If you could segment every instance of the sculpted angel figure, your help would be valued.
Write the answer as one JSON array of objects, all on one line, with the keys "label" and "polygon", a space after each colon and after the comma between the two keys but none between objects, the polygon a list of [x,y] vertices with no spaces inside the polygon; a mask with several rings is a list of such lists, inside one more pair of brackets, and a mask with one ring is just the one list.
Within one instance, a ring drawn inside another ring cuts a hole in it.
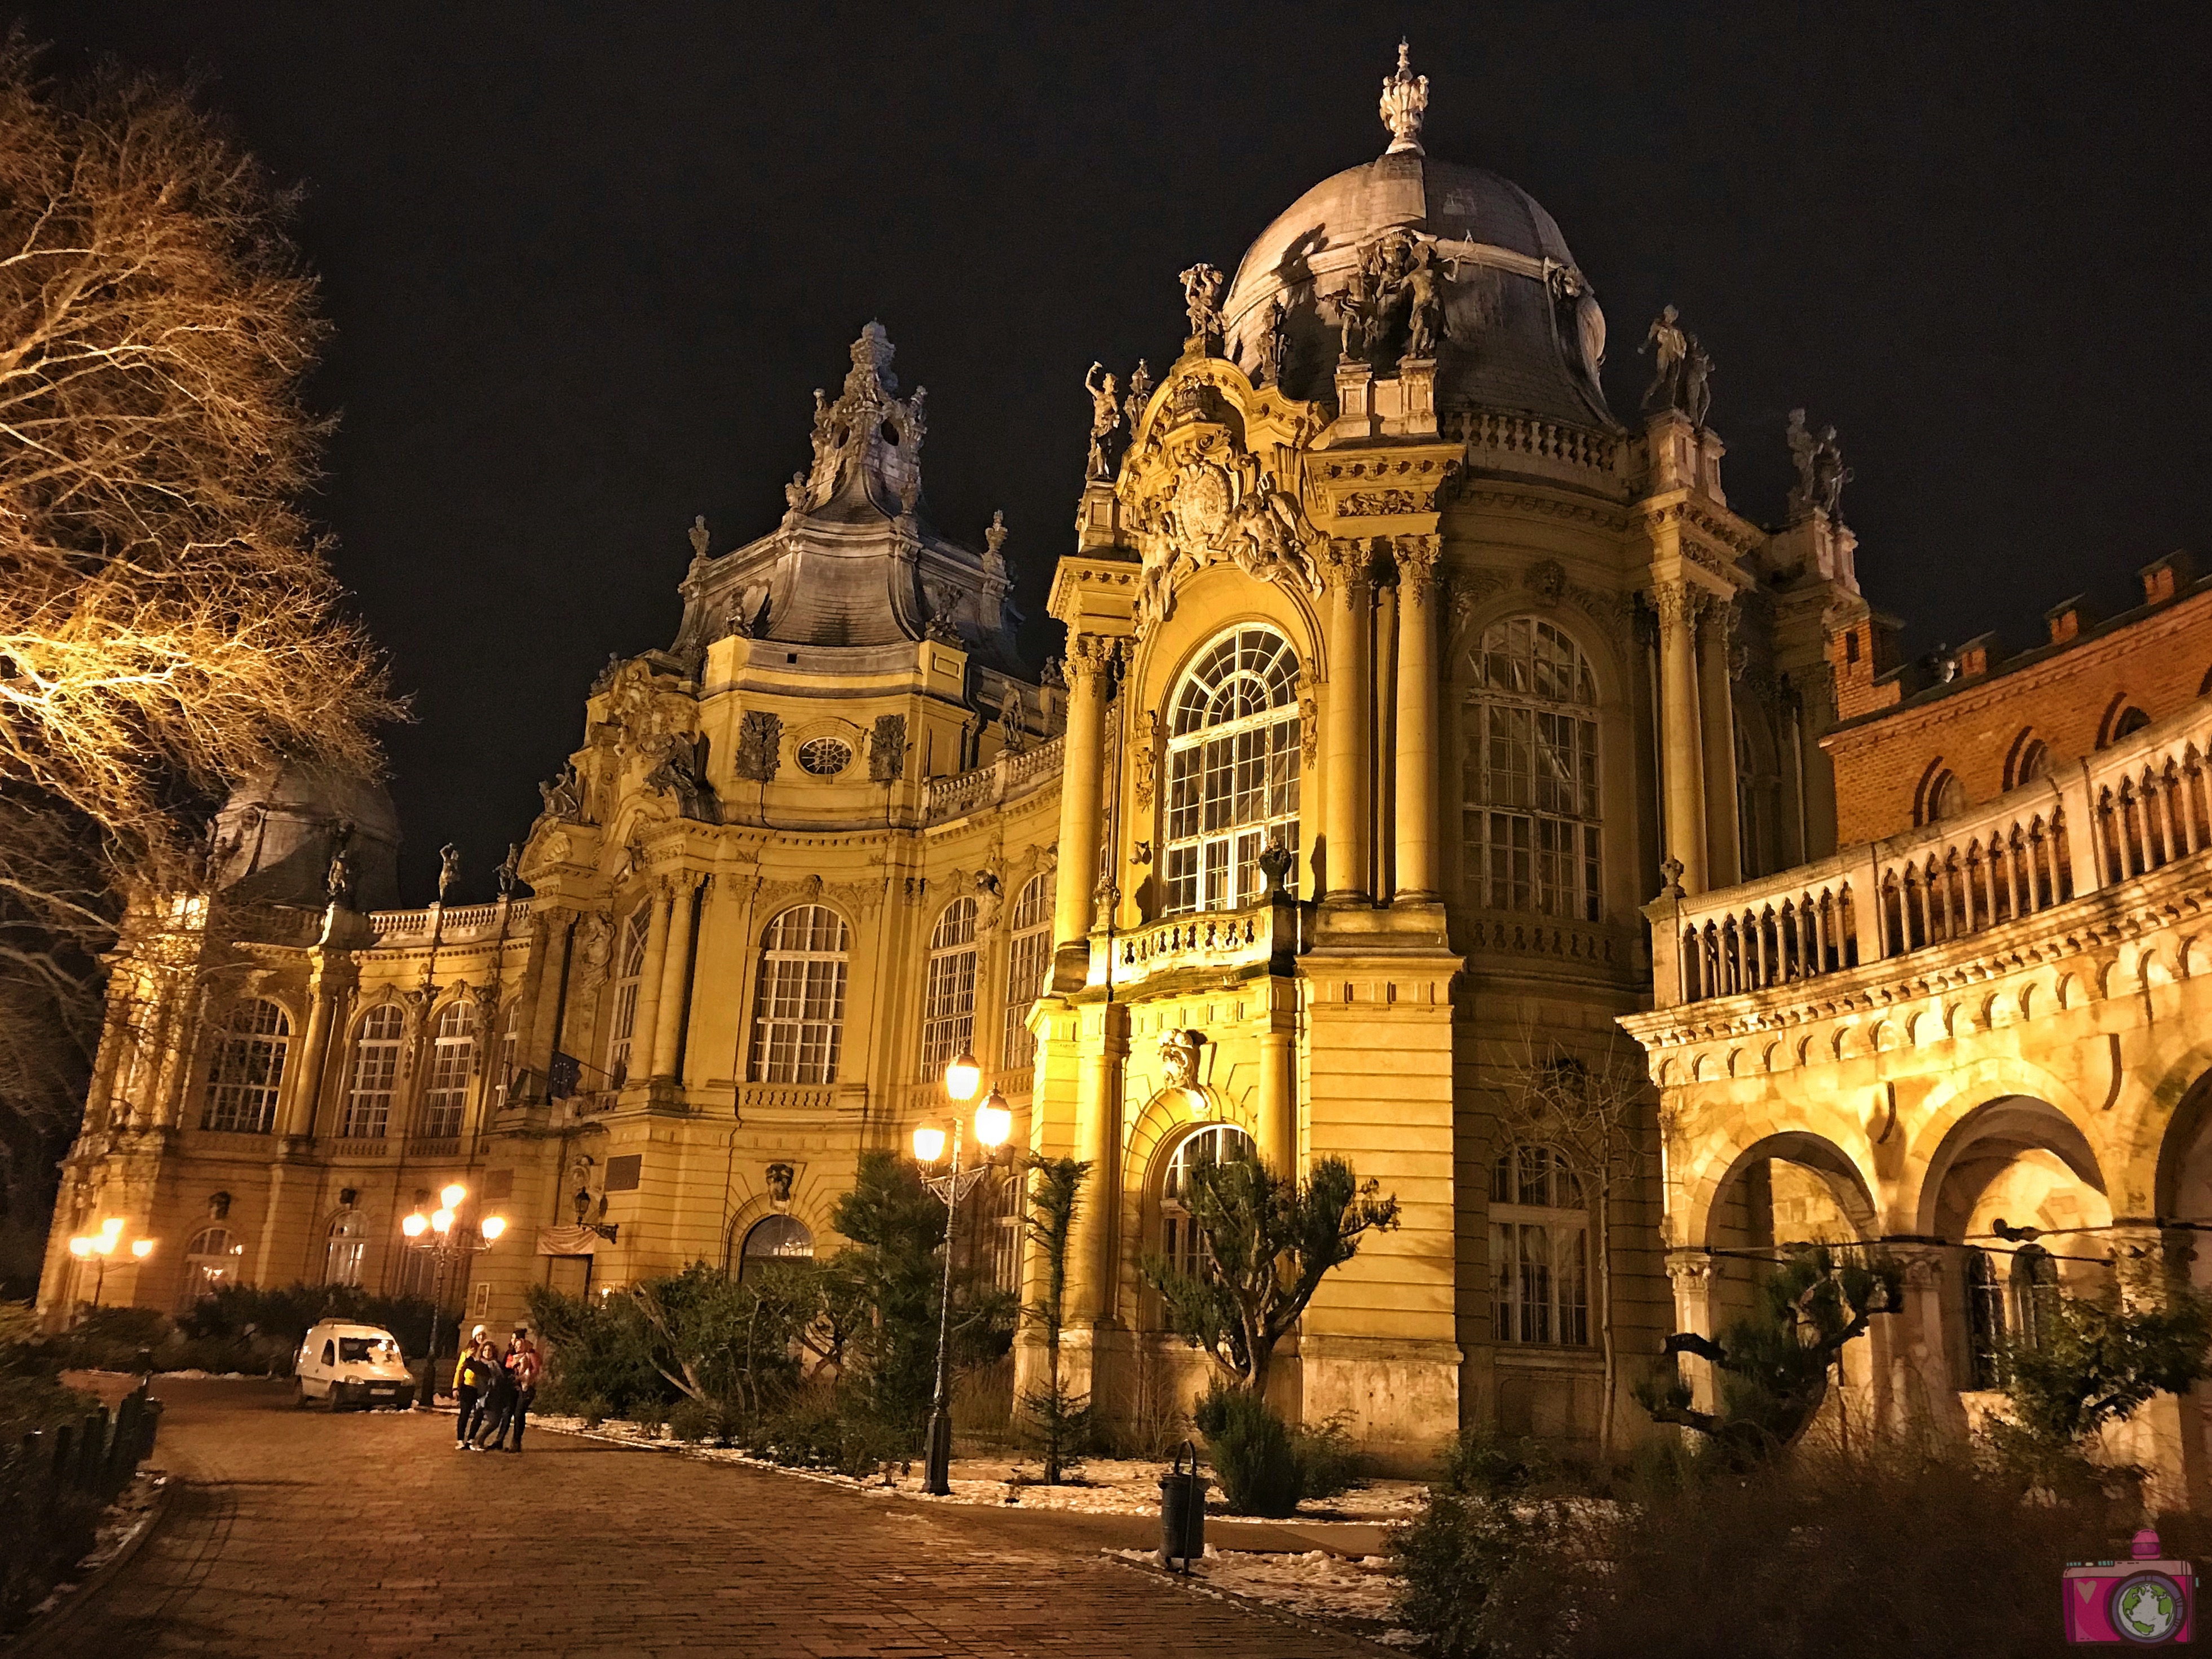
[{"label": "sculpted angel figure", "polygon": [[1248,499],[1232,528],[1230,553],[1236,564],[1259,580],[1273,581],[1287,577],[1318,592],[1318,573],[1301,532],[1299,510],[1295,501],[1282,490],[1266,489]]},{"label": "sculpted angel figure", "polygon": [[1115,376],[1103,371],[1103,365],[1095,361],[1087,373],[1084,385],[1092,401],[1092,413],[1086,477],[1102,480],[1111,476],[1106,455],[1106,443],[1120,423],[1119,401]]}]

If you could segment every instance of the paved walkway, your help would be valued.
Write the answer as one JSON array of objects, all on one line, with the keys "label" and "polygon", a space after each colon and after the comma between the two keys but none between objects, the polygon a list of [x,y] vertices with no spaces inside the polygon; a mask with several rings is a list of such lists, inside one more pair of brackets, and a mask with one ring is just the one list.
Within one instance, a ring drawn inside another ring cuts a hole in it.
[{"label": "paved walkway", "polygon": [[1322,1656],[1375,1650],[1175,1589],[1097,1558],[1101,1546],[1139,1542],[1149,1529],[1127,1517],[1043,1516],[868,1497],[824,1484],[535,1431],[523,1456],[454,1452],[448,1415],[295,1412],[288,1384],[170,1381],[156,1386],[168,1407],[156,1460],[183,1480],[167,1524],[70,1632],[66,1651],[90,1656],[225,1655],[358,1659],[452,1651],[576,1659],[720,1654],[813,1658],[1031,1654]]}]

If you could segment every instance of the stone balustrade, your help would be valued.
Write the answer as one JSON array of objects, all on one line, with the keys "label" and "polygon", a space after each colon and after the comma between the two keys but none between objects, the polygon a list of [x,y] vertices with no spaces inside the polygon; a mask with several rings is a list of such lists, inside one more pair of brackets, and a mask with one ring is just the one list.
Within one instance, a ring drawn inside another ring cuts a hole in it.
[{"label": "stone balustrade", "polygon": [[1184,969],[1214,971],[1271,964],[1285,972],[1290,960],[1310,947],[1312,905],[1285,894],[1276,894],[1239,910],[1190,913],[1166,918],[1125,933],[1092,934],[1089,984],[1126,988]]},{"label": "stone balustrade", "polygon": [[1941,945],[2023,920],[2203,852],[2212,842],[2212,805],[2204,770],[2212,749],[2212,699],[2201,699],[2182,713],[2144,728],[2105,750],[1966,812],[1758,880],[1685,897],[1663,896],[1645,908],[1652,922],[1655,998],[1660,1006],[1765,990]]},{"label": "stone balustrade", "polygon": [[1443,416],[1445,433],[1467,443],[1468,465],[1480,469],[1530,473],[1588,483],[1593,473],[1618,483],[1622,474],[1624,446],[1618,438],[1599,431],[1544,420],[1536,416],[1486,410],[1465,410]]},{"label": "stone balustrade", "polygon": [[1036,747],[1017,753],[1003,752],[988,764],[961,774],[927,780],[924,787],[924,820],[930,823],[945,822],[1031,794],[1042,784],[1058,775],[1062,763],[1063,738],[1056,737]]},{"label": "stone balustrade", "polygon": [[434,932],[441,943],[456,944],[476,942],[500,936],[502,924],[507,936],[520,936],[531,914],[532,900],[519,899],[470,906],[369,912],[368,916],[377,946],[400,945],[428,941]]}]

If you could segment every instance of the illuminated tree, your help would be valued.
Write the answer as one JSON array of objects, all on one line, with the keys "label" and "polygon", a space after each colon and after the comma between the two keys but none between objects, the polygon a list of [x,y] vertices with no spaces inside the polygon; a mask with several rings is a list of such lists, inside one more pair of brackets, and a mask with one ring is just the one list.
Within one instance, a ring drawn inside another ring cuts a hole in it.
[{"label": "illuminated tree", "polygon": [[0,1049],[0,1097],[19,1115],[55,1098],[53,1079],[88,1039],[96,964],[130,894],[188,884],[206,814],[233,783],[279,760],[373,777],[380,768],[372,725],[395,714],[376,650],[343,605],[323,545],[299,507],[328,423],[305,408],[300,387],[327,329],[315,310],[316,286],[283,231],[293,201],[184,87],[109,66],[72,85],[47,78],[20,32],[0,45],[0,1023],[20,1027]]}]

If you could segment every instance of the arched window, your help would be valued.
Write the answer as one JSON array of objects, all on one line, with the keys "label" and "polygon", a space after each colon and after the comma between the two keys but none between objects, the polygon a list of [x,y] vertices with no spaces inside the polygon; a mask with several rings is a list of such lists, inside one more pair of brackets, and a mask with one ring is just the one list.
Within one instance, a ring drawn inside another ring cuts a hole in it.
[{"label": "arched window", "polygon": [[1040,872],[1025,884],[1011,915],[1005,1019],[1001,1064],[1008,1071],[1030,1066],[1034,1061],[1035,1039],[1027,1024],[1028,1013],[1042,991],[1051,965],[1054,943],[1052,934],[1054,896],[1050,878]]},{"label": "arched window", "polygon": [[1169,1263],[1184,1273],[1197,1274],[1206,1272],[1209,1266],[1198,1229],[1185,1202],[1190,1170],[1200,1163],[1217,1164],[1231,1158],[1254,1155],[1253,1142],[1243,1131],[1230,1124],[1212,1124],[1198,1129],[1178,1144],[1170,1159],[1161,1191],[1162,1253]]},{"label": "arched window", "polygon": [[1248,624],[1223,634],[1202,651],[1174,695],[1168,739],[1165,843],[1167,908],[1170,913],[1238,908],[1259,899],[1267,885],[1256,860],[1273,840],[1294,854],[1299,850],[1300,726],[1297,696],[1298,659],[1288,641],[1269,628]]},{"label": "arched window", "polygon": [[788,1216],[771,1214],[756,1224],[745,1233],[739,1253],[738,1275],[741,1281],[749,1270],[763,1263],[781,1261],[811,1261],[816,1253],[813,1237],[807,1226]]},{"label": "arched window", "polygon": [[2122,710],[2113,723],[2111,741],[2116,743],[2149,726],[2152,722],[2149,715],[2139,707],[2130,705]]},{"label": "arched window", "polygon": [[1985,1251],[1970,1247],[1964,1255],[1970,1387],[1978,1390],[2000,1389],[2004,1384],[2004,1359],[2007,1329],[2005,1287]]},{"label": "arched window", "polygon": [[399,1008],[388,1003],[371,1010],[360,1024],[355,1044],[354,1061],[338,1134],[343,1139],[379,1139],[386,1133],[404,1029],[404,1019]]},{"label": "arched window", "polygon": [[1922,821],[1927,824],[1958,816],[1966,811],[1969,803],[1963,785],[1948,768],[1936,770],[1927,784],[1923,801]]},{"label": "arched window", "polygon": [[1499,1155],[1493,1169],[1489,1214],[1496,1339],[1505,1342],[1577,1346],[1589,1343],[1589,1220],[1579,1183],[1559,1152],[1543,1145],[1516,1145]]},{"label": "arched window", "polygon": [[232,1009],[210,1069],[203,1127],[210,1130],[265,1133],[272,1129],[289,1047],[289,1018],[281,1006],[270,1000],[254,999],[240,1002]]},{"label": "arched window", "polygon": [[972,1045],[977,958],[975,942],[976,905],[973,897],[962,897],[949,904],[941,914],[931,938],[924,989],[923,1026],[921,1076],[925,1082],[942,1076],[947,1065]]},{"label": "arched window", "polygon": [[366,1220],[358,1210],[346,1209],[333,1218],[327,1229],[324,1283],[331,1285],[358,1286],[362,1283],[367,1237]]},{"label": "arched window", "polygon": [[1593,922],[1601,916],[1601,805],[1594,677],[1578,646],[1563,631],[1534,617],[1519,617],[1494,623],[1485,631],[1475,653],[1463,727],[1463,823],[1468,902],[1475,908],[1539,914]]},{"label": "arched window", "polygon": [[2060,1291],[2056,1261],[2045,1249],[2033,1243],[2024,1245],[2014,1254],[2010,1273],[2011,1308],[2016,1345],[2024,1350],[2040,1350],[2053,1337]]},{"label": "arched window", "polygon": [[244,1246],[236,1243],[228,1227],[209,1226],[192,1235],[186,1246],[185,1279],[180,1295],[180,1308],[186,1310],[195,1303],[225,1285],[237,1283]]},{"label": "arched window", "polygon": [[605,1071],[611,1087],[618,1087],[627,1079],[652,907],[650,900],[633,911],[623,925],[616,954],[615,1000]]},{"label": "arched window", "polygon": [[2044,740],[2025,731],[2015,743],[2009,764],[2006,788],[2012,789],[2046,779],[2050,775],[2051,763],[2048,748]]},{"label": "arched window", "polygon": [[825,1084],[836,1081],[841,1042],[848,943],[848,926],[834,909],[823,905],[804,905],[783,911],[770,922],[765,933],[758,981],[751,1059],[751,1079],[764,1082]]},{"label": "arched window", "polygon": [[460,1133],[468,1085],[477,1069],[477,1016],[474,1000],[464,992],[441,1012],[434,1026],[430,1078],[425,1098],[420,1133],[429,1139],[456,1138]]}]

